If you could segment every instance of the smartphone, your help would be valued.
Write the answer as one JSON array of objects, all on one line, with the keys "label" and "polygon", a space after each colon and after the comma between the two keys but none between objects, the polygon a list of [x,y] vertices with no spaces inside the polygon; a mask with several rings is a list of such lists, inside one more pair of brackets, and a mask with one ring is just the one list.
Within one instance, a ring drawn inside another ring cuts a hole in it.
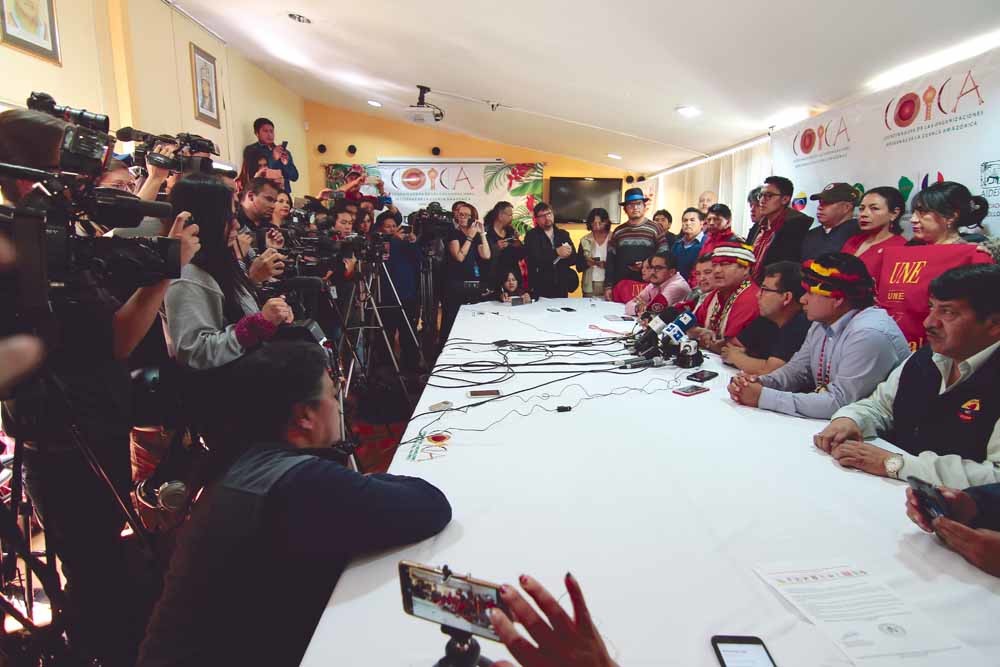
[{"label": "smartphone", "polygon": [[281,147],[283,150],[287,149],[288,141],[284,141],[281,143]]},{"label": "smartphone", "polygon": [[567,312],[576,312],[574,308],[568,307],[562,307],[561,310]]},{"label": "smartphone", "polygon": [[927,519],[932,520],[939,517],[951,518],[947,502],[937,488],[931,484],[921,479],[914,476],[908,476],[907,481],[915,493],[921,510],[925,515]]},{"label": "smartphone", "polygon": [[690,385],[673,390],[673,393],[683,396],[692,396],[709,391],[709,387],[698,385]]},{"label": "smartphone", "polygon": [[550,307],[546,309],[548,310],[546,311],[557,313],[561,312],[560,308]]},{"label": "smartphone", "polygon": [[470,398],[484,398],[497,397],[501,395],[501,391],[494,389],[484,389],[480,390],[469,390],[466,395]]},{"label": "smartphone", "polygon": [[496,641],[500,641],[490,624],[488,613],[491,608],[498,607],[510,615],[501,599],[498,585],[452,573],[446,578],[440,569],[407,561],[400,561],[399,572],[403,607],[407,614],[441,625],[472,633]]},{"label": "smartphone", "polygon": [[777,667],[761,638],[750,636],[713,636],[710,640],[721,667]]},{"label": "smartphone", "polygon": [[634,318],[628,316],[610,315],[605,315],[604,318],[609,321],[616,322],[623,321],[627,321],[629,322],[634,321]]},{"label": "smartphone", "polygon": [[370,185],[377,185],[381,179],[379,176],[368,175],[365,180],[365,184]]},{"label": "smartphone", "polygon": [[717,372],[705,370],[701,370],[691,374],[686,377],[687,380],[698,382],[705,382],[718,376]]}]

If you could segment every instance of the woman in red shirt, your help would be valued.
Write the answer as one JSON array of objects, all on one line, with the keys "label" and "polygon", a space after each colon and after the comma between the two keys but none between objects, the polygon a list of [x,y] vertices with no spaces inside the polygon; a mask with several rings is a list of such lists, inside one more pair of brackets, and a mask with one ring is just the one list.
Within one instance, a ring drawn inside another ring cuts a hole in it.
[{"label": "woman in red shirt", "polygon": [[857,256],[865,265],[871,277],[877,282],[881,272],[884,250],[891,247],[905,245],[907,240],[902,236],[901,219],[905,209],[905,201],[899,190],[893,187],[884,186],[871,189],[864,194],[859,207],[858,221],[861,232],[848,239],[842,248],[842,252]]}]

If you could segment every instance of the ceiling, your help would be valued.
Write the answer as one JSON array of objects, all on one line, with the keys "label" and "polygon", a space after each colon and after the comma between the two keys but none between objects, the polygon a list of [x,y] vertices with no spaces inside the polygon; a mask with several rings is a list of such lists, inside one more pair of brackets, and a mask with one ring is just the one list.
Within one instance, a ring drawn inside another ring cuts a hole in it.
[{"label": "ceiling", "polygon": [[[864,83],[884,70],[1000,26],[999,0],[951,0],[947,10],[906,0],[843,0],[838,3],[814,0],[655,2],[629,4],[604,0],[438,0],[432,3],[407,0],[367,0],[360,2],[297,0],[292,4],[270,0],[179,0],[175,3],[217,33],[249,59],[308,99],[401,120],[407,106],[416,103],[416,84],[478,100],[489,100],[509,106],[493,112],[486,104],[431,93],[426,100],[444,108],[445,116],[439,127],[505,143],[558,153],[639,173],[653,172],[765,133],[776,117],[792,109],[821,108],[864,92]],[[684,119],[673,110],[679,105],[695,105],[704,112],[698,118]],[[288,11],[305,15],[313,21],[307,25],[290,21]],[[369,99],[384,103],[380,110],[366,105]],[[607,153],[621,154],[622,161],[608,159]]]}]

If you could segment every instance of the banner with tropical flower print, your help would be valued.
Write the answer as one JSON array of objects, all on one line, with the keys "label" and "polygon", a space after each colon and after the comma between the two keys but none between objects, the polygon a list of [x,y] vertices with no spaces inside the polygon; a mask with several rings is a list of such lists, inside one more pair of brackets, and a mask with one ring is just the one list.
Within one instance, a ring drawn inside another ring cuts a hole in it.
[{"label": "banner with tropical flower print", "polygon": [[509,201],[514,207],[514,226],[522,233],[532,226],[531,211],[536,203],[542,200],[544,163],[506,163],[501,160],[472,159],[468,160],[425,160],[401,158],[380,159],[375,170],[370,167],[366,170],[369,175],[381,178],[385,192],[392,197],[393,202],[404,216],[437,201],[447,211],[457,201],[465,201],[476,207],[481,218],[499,201]]}]

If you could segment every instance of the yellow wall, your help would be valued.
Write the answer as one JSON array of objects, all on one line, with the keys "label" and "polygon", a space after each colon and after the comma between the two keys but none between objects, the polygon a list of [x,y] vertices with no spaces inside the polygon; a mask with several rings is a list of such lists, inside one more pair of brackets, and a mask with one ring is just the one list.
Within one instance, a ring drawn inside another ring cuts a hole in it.
[{"label": "yellow wall", "polygon": [[61,66],[35,56],[4,46],[0,48],[0,70],[3,74],[3,84],[0,88],[0,100],[7,106],[23,106],[32,91],[47,92],[60,104],[86,108],[99,113],[117,113],[108,29],[107,0],[63,0],[55,3],[62,58]]},{"label": "yellow wall", "polygon": [[[47,91],[59,103],[110,115],[112,130],[128,125],[155,133],[191,132],[208,137],[219,145],[221,158],[239,164],[243,146],[254,141],[252,121],[262,115],[275,121],[278,141],[288,140],[294,154],[306,150],[302,98],[192,21],[160,0],[61,0],[56,3],[58,28],[63,58],[62,67],[6,47],[0,47],[0,70],[5,74],[0,101],[10,106],[23,106],[31,91]],[[216,58],[222,120],[220,129],[195,119],[190,54],[191,42]],[[304,191],[305,178],[298,189]]]},{"label": "yellow wall", "polygon": [[[431,148],[435,146],[441,148],[441,158],[501,158],[508,162],[544,162],[545,192],[547,197],[549,176],[586,176],[612,178],[622,178],[627,174],[624,170],[579,160],[556,154],[475,138],[467,135],[381,118],[374,114],[361,113],[309,101],[305,102],[305,117],[309,128],[307,132],[309,189],[314,194],[324,187],[323,165],[330,163],[374,163],[380,157],[432,157]],[[328,151],[321,155],[315,148],[320,143],[326,144]],[[353,157],[346,150],[351,143],[359,150]],[[299,164],[305,164],[299,156]]]}]

